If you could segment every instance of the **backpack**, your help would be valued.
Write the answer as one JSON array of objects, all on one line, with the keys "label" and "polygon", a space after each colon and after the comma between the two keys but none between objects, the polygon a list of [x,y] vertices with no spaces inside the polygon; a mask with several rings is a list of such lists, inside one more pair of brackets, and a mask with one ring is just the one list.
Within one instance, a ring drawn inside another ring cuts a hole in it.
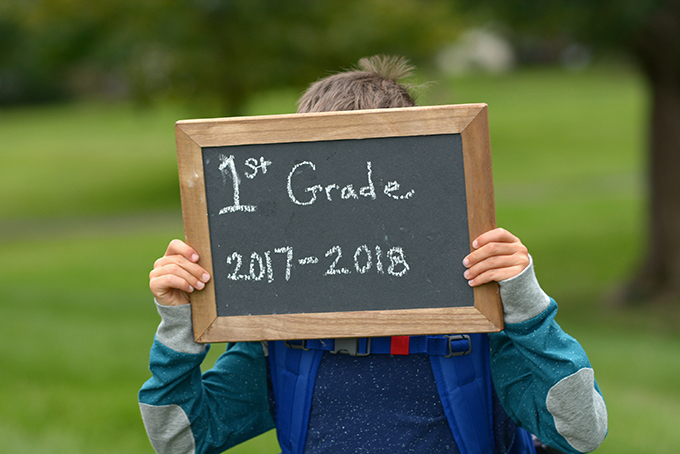
[{"label": "backpack", "polygon": [[[461,454],[489,454],[496,453],[494,437],[492,385],[489,356],[489,343],[487,334],[444,336],[412,336],[406,340],[402,337],[396,338],[327,339],[300,341],[277,341],[269,342],[270,373],[276,407],[276,420],[277,434],[283,454],[303,454],[306,440],[316,376],[324,353],[341,353],[362,356],[370,354],[393,354],[397,350],[402,354],[428,354],[434,375],[438,392],[454,439]],[[536,454],[531,435],[517,427],[514,442],[508,454]]]}]

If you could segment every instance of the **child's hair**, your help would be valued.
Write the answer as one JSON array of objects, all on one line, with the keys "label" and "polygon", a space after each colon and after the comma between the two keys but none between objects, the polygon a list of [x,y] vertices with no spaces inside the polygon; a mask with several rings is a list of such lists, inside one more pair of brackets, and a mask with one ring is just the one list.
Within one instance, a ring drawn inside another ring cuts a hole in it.
[{"label": "child's hair", "polygon": [[398,81],[411,75],[414,68],[405,57],[396,57],[380,55],[360,59],[356,70],[339,73],[320,80],[310,85],[298,102],[298,113],[388,108],[401,107],[412,107],[416,105],[414,97],[409,91],[408,86]]}]

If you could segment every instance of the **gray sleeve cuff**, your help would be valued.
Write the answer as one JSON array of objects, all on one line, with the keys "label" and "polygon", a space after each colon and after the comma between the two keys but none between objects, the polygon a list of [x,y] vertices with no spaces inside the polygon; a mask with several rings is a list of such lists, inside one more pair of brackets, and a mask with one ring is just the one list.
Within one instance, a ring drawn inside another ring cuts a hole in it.
[{"label": "gray sleeve cuff", "polygon": [[530,256],[530,263],[519,275],[499,282],[500,286],[500,292],[504,310],[504,319],[505,323],[512,324],[524,322],[538,315],[546,309],[550,303],[550,298],[541,288],[535,275],[533,264],[533,260]]},{"label": "gray sleeve cuff", "polygon": [[198,354],[203,352],[206,348],[208,344],[198,344],[194,340],[192,321],[191,305],[171,306],[162,305],[156,302],[156,306],[162,320],[156,332],[156,339],[164,345],[180,353]]}]

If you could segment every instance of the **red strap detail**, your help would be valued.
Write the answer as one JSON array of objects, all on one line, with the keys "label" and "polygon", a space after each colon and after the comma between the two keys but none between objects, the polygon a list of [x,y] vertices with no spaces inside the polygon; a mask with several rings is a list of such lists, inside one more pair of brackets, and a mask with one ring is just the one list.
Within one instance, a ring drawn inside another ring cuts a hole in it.
[{"label": "red strap detail", "polygon": [[409,344],[410,336],[391,336],[391,355],[409,355]]}]

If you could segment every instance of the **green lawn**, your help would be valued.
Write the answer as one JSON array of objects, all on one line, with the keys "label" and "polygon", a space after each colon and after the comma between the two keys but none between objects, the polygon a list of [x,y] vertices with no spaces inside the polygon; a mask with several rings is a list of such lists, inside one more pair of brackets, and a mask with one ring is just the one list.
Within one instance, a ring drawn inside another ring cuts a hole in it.
[{"label": "green lawn", "polygon": [[[158,320],[147,285],[148,273],[172,237],[182,237],[173,125],[188,114],[175,109],[140,110],[124,105],[77,105],[0,110],[0,303],[2,307],[0,349],[0,435],[7,453],[152,453],[139,414],[135,393],[148,376],[148,352]],[[605,296],[631,272],[644,247],[644,138],[645,90],[637,76],[619,68],[597,68],[577,73],[549,70],[531,70],[503,77],[481,77],[441,80],[426,96],[427,103],[487,102],[490,108],[498,222],[521,237],[532,253],[541,285],[560,303],[559,323],[582,342],[589,353],[609,408],[610,434],[598,453],[676,452],[680,442],[680,386],[680,345],[678,308],[614,310],[605,304]],[[295,94],[277,93],[260,95],[249,107],[252,114],[292,112]],[[235,448],[230,453],[276,453],[278,448],[272,433]],[[209,358],[213,361],[221,348],[215,345]]]}]

